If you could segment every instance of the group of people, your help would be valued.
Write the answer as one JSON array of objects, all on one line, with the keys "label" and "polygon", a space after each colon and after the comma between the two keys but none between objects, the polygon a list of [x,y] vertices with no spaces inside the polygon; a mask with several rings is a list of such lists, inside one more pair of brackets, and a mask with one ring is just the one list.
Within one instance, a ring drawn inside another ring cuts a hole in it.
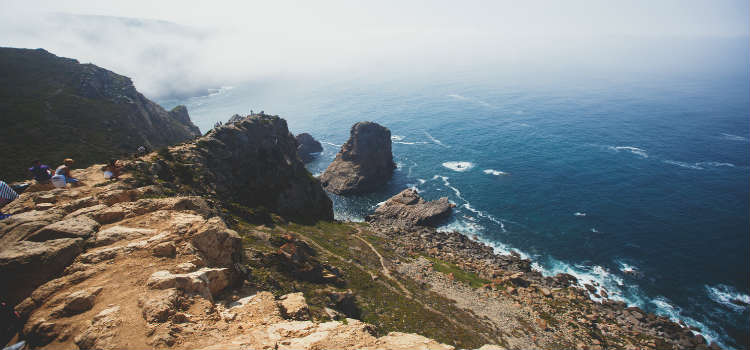
[{"label": "group of people", "polygon": [[[57,188],[63,188],[70,184],[75,187],[81,185],[80,181],[72,175],[71,170],[74,163],[74,159],[68,158],[53,171],[49,166],[44,164],[39,160],[34,160],[28,170],[35,183],[42,186],[51,185]],[[18,193],[23,192],[30,184],[16,185],[12,186],[0,180],[0,208],[18,198]],[[122,167],[116,159],[111,159],[102,170],[105,179],[114,180],[118,179],[122,172]],[[0,219],[4,219],[6,215],[0,214]]]}]

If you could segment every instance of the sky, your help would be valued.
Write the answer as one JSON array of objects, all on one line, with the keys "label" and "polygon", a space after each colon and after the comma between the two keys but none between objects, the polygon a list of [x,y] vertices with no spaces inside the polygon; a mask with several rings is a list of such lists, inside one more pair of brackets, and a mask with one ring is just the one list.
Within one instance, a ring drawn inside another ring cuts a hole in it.
[{"label": "sky", "polygon": [[279,76],[309,76],[355,72],[389,72],[395,74],[465,69],[469,67],[489,67],[532,70],[536,67],[564,70],[576,65],[604,69],[618,67],[623,71],[705,66],[718,67],[745,61],[749,32],[748,1],[716,0],[602,1],[404,1],[33,1],[0,0],[0,46],[43,48],[58,55],[93,63],[131,77],[139,90],[151,97],[193,93],[202,89]]}]

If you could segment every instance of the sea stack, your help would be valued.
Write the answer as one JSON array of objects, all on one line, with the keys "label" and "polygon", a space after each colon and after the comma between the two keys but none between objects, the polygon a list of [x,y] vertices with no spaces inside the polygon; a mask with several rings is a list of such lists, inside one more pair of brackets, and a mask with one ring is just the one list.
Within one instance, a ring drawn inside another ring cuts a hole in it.
[{"label": "sea stack", "polygon": [[323,150],[321,143],[314,139],[310,134],[306,133],[302,133],[297,135],[296,134],[297,148],[297,152],[301,160],[305,163],[312,161],[314,157],[314,154],[322,152]]},{"label": "sea stack", "polygon": [[415,226],[435,226],[445,219],[449,217],[455,205],[449,202],[448,197],[443,197],[437,200],[427,202],[421,198],[416,190],[412,189],[406,189],[389,199],[375,210],[375,213],[366,217],[367,221],[372,223],[405,228],[411,228]]},{"label": "sea stack", "polygon": [[334,160],[320,178],[321,183],[327,191],[340,195],[361,194],[371,192],[386,183],[391,177],[396,166],[392,159],[391,140],[390,130],[374,122],[359,122],[352,126],[349,140],[344,144]]}]

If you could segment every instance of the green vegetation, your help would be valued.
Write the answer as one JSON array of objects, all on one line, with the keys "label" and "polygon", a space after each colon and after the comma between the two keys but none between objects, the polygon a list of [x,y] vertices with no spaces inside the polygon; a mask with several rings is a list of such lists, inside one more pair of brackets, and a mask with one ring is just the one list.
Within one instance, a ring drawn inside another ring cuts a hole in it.
[{"label": "green vegetation", "polygon": [[433,262],[433,269],[440,272],[447,274],[452,274],[455,279],[462,282],[467,284],[475,288],[479,288],[490,282],[490,281],[481,278],[474,273],[465,271],[461,269],[455,265],[433,257],[426,256],[424,257]]},{"label": "green vegetation", "polygon": [[83,65],[74,60],[58,57],[43,50],[0,48],[0,115],[3,119],[3,125],[0,129],[0,178],[6,181],[22,180],[28,177],[26,170],[33,159],[39,159],[45,164],[55,167],[61,164],[64,158],[74,158],[76,167],[81,168],[97,163],[103,163],[112,158],[120,159],[135,152],[138,146],[145,144],[156,146],[177,142],[188,137],[184,125],[173,119],[165,111],[149,115],[151,125],[142,119],[137,104],[148,105],[156,111],[160,108],[137,93],[129,78],[110,72],[92,65]]},{"label": "green vegetation", "polygon": [[[250,223],[252,209],[234,204],[224,212],[230,217],[229,225],[241,235],[248,260],[246,266],[252,276],[251,284],[260,290],[268,290],[278,296],[292,292],[303,292],[309,305],[314,319],[321,320],[331,319],[323,308],[332,308],[346,315],[374,325],[379,336],[392,331],[413,332],[456,346],[469,348],[478,347],[489,342],[503,343],[503,339],[495,334],[473,315],[455,306],[455,302],[426,289],[421,285],[391,270],[394,281],[383,274],[380,260],[371,247],[357,237],[364,239],[375,247],[379,253],[387,259],[396,259],[396,253],[382,247],[384,239],[364,229],[364,225],[354,223],[320,222],[313,225],[288,224],[278,220],[258,226]],[[313,280],[295,275],[294,268],[278,252],[278,246],[287,240],[289,234],[308,244],[314,252],[308,259],[307,263],[335,271],[340,275],[334,279]],[[332,296],[349,290],[355,295],[353,305],[338,305]],[[473,275],[472,281],[480,280]]]}]

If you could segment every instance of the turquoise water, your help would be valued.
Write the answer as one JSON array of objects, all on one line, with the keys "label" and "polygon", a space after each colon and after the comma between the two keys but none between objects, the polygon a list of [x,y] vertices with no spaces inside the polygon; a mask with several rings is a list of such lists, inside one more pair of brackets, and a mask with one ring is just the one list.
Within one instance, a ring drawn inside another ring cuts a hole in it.
[{"label": "turquoise water", "polygon": [[322,172],[348,137],[351,124],[368,119],[389,127],[393,136],[393,154],[398,167],[392,180],[380,192],[361,197],[334,197],[337,219],[360,220],[380,202],[407,187],[416,187],[427,200],[446,196],[458,205],[454,215],[441,229],[458,230],[491,244],[500,252],[515,250],[534,261],[534,267],[545,273],[569,272],[583,281],[597,281],[613,297],[701,328],[705,337],[731,347],[746,348],[750,332],[748,307],[730,302],[735,298],[750,303],[749,258],[750,92],[747,70],[737,74],[678,76],[641,76],[617,79],[589,77],[584,80],[573,74],[538,81],[517,75],[467,73],[405,78],[352,77],[345,80],[278,80],[217,89],[209,95],[182,100],[160,101],[165,107],[186,104],[194,121],[205,133],[216,121],[228,119],[232,114],[263,110],[286,118],[292,133],[309,132],[324,144],[324,152],[308,168],[314,175]]}]

